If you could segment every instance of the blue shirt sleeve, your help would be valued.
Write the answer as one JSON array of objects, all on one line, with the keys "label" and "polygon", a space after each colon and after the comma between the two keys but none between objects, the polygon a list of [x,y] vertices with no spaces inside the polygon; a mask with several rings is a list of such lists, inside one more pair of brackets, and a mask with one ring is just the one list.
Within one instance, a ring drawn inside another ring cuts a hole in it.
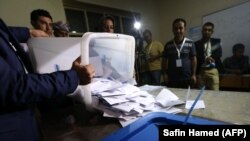
[{"label": "blue shirt sleeve", "polygon": [[0,92],[0,107],[11,106],[18,106],[35,103],[52,97],[58,96],[62,96],[73,92],[77,87],[79,82],[77,73],[73,70],[61,71],[49,74],[27,74],[23,72],[18,71],[11,66],[9,66],[7,62],[0,56],[0,75],[1,73],[0,82],[1,89]]},{"label": "blue shirt sleeve", "polygon": [[28,28],[24,27],[9,27],[8,26],[9,30],[20,43],[26,43],[30,36],[30,33]]}]

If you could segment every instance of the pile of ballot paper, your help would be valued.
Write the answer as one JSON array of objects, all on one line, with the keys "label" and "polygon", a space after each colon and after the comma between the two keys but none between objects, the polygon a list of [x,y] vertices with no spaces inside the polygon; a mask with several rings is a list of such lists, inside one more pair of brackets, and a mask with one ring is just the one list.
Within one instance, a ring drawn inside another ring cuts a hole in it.
[{"label": "pile of ballot paper", "polygon": [[[172,107],[176,105],[183,104],[185,102],[180,100],[177,96],[169,90],[160,86],[152,86],[146,85],[142,87],[137,87],[133,85],[126,83],[125,84],[118,81],[100,78],[95,78],[91,85],[91,90],[93,101],[93,106],[99,110],[103,111],[103,116],[105,117],[118,118],[122,126],[125,126],[139,118],[151,112],[159,112],[174,113],[172,114],[178,113],[183,111],[178,108]],[[154,90],[152,89],[157,89],[161,90],[158,95],[155,96],[149,93],[149,90]]]}]

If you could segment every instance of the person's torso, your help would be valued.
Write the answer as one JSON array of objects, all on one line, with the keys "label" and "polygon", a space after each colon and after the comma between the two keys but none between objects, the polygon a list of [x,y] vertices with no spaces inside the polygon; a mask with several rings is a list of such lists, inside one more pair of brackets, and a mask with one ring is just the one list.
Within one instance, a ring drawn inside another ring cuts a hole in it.
[{"label": "person's torso", "polygon": [[[145,47],[145,52],[147,56],[157,56],[162,55],[163,50],[163,46],[161,45],[162,44],[156,41],[153,41]],[[161,58],[159,58],[153,61],[149,61],[147,62],[148,64],[148,70],[152,71],[153,70],[160,70],[161,68]]]},{"label": "person's torso", "polygon": [[243,56],[241,58],[237,59],[233,57],[228,58],[226,62],[226,66],[225,67],[229,69],[243,69],[245,65],[247,62],[247,57]]},{"label": "person's torso", "polygon": [[[171,79],[176,79],[185,80],[190,79],[191,75],[191,58],[196,55],[194,47],[195,49],[195,47],[192,40],[187,39],[183,45],[182,49],[180,50],[181,47],[181,44],[177,44],[175,47],[175,45],[173,41],[168,42],[165,47],[164,52],[164,57],[168,59],[168,77]],[[181,60],[181,67],[177,67],[177,60],[179,59]],[[180,51],[180,57],[180,58],[178,56],[178,52],[176,48],[177,47]]]}]

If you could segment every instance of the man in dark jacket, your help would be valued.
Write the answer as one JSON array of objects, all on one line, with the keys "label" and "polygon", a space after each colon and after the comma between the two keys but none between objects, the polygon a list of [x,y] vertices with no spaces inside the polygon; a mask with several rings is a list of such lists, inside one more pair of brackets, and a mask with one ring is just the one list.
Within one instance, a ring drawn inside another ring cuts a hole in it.
[{"label": "man in dark jacket", "polygon": [[214,28],[214,24],[210,22],[208,22],[203,25],[202,30],[202,39],[196,42],[195,43],[197,55],[197,72],[196,70],[198,77],[198,84],[200,87],[204,85],[205,85],[207,89],[218,90],[219,90],[219,72],[222,72],[223,70],[221,59],[222,53],[221,40],[219,39],[211,38]]},{"label": "man in dark jacket", "polygon": [[14,141],[18,140],[31,141],[35,141],[40,140],[36,124],[36,118],[35,120],[34,110],[36,103],[43,101],[48,98],[65,96],[70,93],[71,93],[77,88],[78,84],[84,85],[90,83],[94,73],[92,65],[81,66],[79,59],[73,62],[72,69],[65,71],[60,71],[49,74],[38,74],[34,73],[29,58],[19,43],[20,42],[26,42],[30,36],[48,36],[45,32],[37,30],[29,30],[28,28],[16,27],[7,27],[4,22],[0,18],[0,141]]}]

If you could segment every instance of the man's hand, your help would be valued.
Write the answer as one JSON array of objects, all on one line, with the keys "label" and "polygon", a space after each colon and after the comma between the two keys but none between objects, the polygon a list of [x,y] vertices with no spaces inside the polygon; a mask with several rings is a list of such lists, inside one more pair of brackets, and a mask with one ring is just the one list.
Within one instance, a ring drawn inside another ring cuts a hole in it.
[{"label": "man's hand", "polygon": [[80,83],[80,85],[86,85],[90,83],[93,77],[95,72],[93,66],[91,64],[83,66],[84,65],[80,65],[80,57],[79,57],[73,62],[72,69],[76,71],[79,77]]},{"label": "man's hand", "polygon": [[192,75],[191,80],[191,84],[194,86],[197,82],[197,80],[196,75]]},{"label": "man's hand", "polygon": [[209,56],[210,57],[207,57],[205,61],[206,61],[207,64],[209,64],[213,62],[214,64],[215,60],[213,58]]},{"label": "man's hand", "polygon": [[168,74],[167,76],[166,72],[164,72],[163,77],[164,82],[167,87],[168,81]]},{"label": "man's hand", "polygon": [[45,32],[41,30],[34,29],[30,29],[30,36],[33,37],[49,37],[49,35]]}]

